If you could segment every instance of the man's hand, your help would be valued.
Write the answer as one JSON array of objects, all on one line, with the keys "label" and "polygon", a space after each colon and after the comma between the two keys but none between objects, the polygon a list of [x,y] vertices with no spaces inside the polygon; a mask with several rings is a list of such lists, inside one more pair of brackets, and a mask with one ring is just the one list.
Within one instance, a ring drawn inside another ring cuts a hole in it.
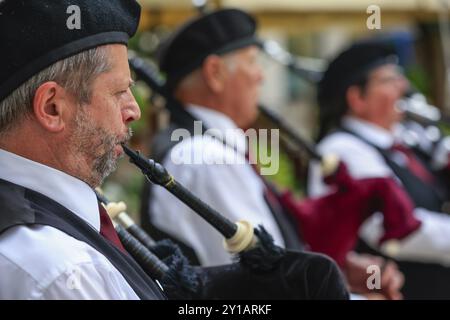
[{"label": "man's hand", "polygon": [[[351,291],[365,296],[369,299],[382,299],[399,300],[403,298],[403,297],[400,291],[404,283],[404,276],[398,269],[397,265],[392,261],[388,261],[381,257],[364,254],[358,254],[354,252],[350,252],[347,256],[344,271]],[[367,280],[371,274],[367,268],[373,265],[377,265],[381,269],[380,289],[369,289],[367,285]]]}]

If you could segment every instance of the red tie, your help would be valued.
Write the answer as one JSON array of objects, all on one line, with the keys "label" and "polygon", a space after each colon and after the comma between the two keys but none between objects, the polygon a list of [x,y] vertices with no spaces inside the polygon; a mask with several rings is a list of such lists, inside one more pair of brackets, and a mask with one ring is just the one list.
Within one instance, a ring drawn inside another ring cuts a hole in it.
[{"label": "red tie", "polygon": [[415,176],[419,178],[423,181],[429,183],[434,183],[434,178],[432,175],[416,157],[411,149],[403,145],[399,144],[395,144],[390,148],[393,150],[399,152],[405,156],[407,160],[407,167]]},{"label": "red tie", "polygon": [[99,203],[100,221],[100,234],[111,242],[119,249],[123,252],[126,253],[126,251],[121,242],[114,227],[108,214],[107,213],[105,208],[100,204]]}]

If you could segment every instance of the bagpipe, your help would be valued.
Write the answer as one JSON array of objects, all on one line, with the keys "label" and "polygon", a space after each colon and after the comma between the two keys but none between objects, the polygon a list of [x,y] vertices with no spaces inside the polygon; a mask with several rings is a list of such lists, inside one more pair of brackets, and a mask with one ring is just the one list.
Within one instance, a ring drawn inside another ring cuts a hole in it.
[{"label": "bagpipe", "polygon": [[[202,217],[223,234],[234,234],[226,240],[232,240],[228,248],[238,255],[235,263],[213,267],[191,266],[176,245],[167,240],[155,241],[135,224],[126,212],[126,206],[123,202],[111,203],[102,195],[96,195],[105,206],[108,213],[113,220],[120,239],[126,249],[150,277],[159,282],[169,299],[348,299],[346,286],[340,273],[333,261],[323,255],[285,250],[274,245],[270,235],[261,228],[254,229],[247,223],[245,236],[243,238],[240,225],[232,223],[204,203],[179,184],[160,166],[124,146],[132,162],[142,170],[146,176],[155,182],[162,182],[166,188],[186,204],[202,212]],[[157,180],[156,175],[163,180]]]},{"label": "bagpipe", "polygon": [[[418,228],[421,224],[413,215],[413,205],[404,191],[398,187],[397,182],[390,178],[376,178],[356,180],[350,177],[344,164],[336,157],[332,155],[324,156],[319,153],[313,144],[304,139],[272,112],[265,108],[260,108],[261,112],[270,119],[294,142],[309,154],[311,158],[320,161],[325,181],[335,191],[328,195],[316,199],[296,200],[289,191],[279,195],[279,201],[292,215],[297,222],[297,226],[304,240],[312,251],[324,253],[336,260],[340,266],[344,266],[347,253],[353,249],[358,240],[358,230],[362,223],[374,212],[381,211],[384,215],[384,226],[385,232],[381,241],[403,238]],[[167,101],[173,100],[164,89],[163,82],[156,71],[142,59],[134,56],[130,61],[130,65],[137,77],[145,82],[152,89],[154,93],[162,95]],[[226,238],[235,232],[232,228],[226,228],[230,231],[221,231]],[[149,160],[142,158],[133,157],[143,165],[148,164]],[[195,204],[191,208],[195,211]],[[152,166],[160,166],[153,163]]]},{"label": "bagpipe", "polygon": [[112,221],[121,242],[125,249],[151,278],[159,282],[168,297],[172,299],[192,299],[196,297],[199,291],[200,280],[198,275],[176,245],[169,240],[156,241],[152,238],[142,229],[136,224],[126,211],[127,207],[124,202],[110,202],[102,193],[98,188],[96,192],[97,197],[104,206]]},{"label": "bagpipe", "polygon": [[[409,153],[413,155],[426,171],[428,178],[414,177],[408,179],[395,164],[395,152],[390,157],[388,153],[384,153],[394,172],[404,184],[405,188],[415,203],[415,206],[425,208],[431,211],[450,213],[450,208],[449,204],[450,198],[450,138],[447,134],[450,127],[450,120],[442,114],[438,108],[427,103],[425,96],[411,88],[397,103],[396,106],[402,117],[402,121],[395,126],[394,135],[397,143],[404,146]],[[424,195],[422,189],[427,189]]]},{"label": "bagpipe", "polygon": [[402,123],[405,130],[402,135],[403,143],[414,150],[420,158],[429,163],[430,169],[436,171],[445,170],[450,171],[450,139],[446,133],[450,127],[450,119],[442,114],[438,108],[428,103],[425,96],[419,92],[411,90],[397,103],[398,110],[403,113],[404,119]]},{"label": "bagpipe", "polygon": [[266,40],[261,42],[263,43],[261,48],[266,55],[278,63],[284,66],[290,71],[299,77],[309,82],[313,83],[317,83],[321,78],[325,68],[325,64],[323,60],[315,58],[307,57],[303,57],[295,56],[281,47],[279,43],[273,40]]}]

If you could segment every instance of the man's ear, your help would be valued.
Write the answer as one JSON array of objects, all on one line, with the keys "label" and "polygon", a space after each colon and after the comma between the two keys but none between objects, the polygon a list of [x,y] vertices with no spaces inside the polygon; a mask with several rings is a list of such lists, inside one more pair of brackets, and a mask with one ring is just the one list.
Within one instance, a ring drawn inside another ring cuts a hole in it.
[{"label": "man's ear", "polygon": [[64,117],[68,110],[68,96],[66,90],[55,82],[51,81],[44,83],[36,90],[33,101],[33,108],[34,116],[44,129],[55,133],[63,130],[65,126]]},{"label": "man's ear", "polygon": [[220,93],[223,89],[225,85],[226,67],[222,59],[217,55],[210,55],[204,60],[202,67],[202,74],[209,89],[215,93]]},{"label": "man's ear", "polygon": [[347,103],[349,109],[349,113],[350,113],[357,116],[361,114],[364,110],[365,102],[363,94],[360,87],[353,85],[348,88],[346,93],[346,97]]}]

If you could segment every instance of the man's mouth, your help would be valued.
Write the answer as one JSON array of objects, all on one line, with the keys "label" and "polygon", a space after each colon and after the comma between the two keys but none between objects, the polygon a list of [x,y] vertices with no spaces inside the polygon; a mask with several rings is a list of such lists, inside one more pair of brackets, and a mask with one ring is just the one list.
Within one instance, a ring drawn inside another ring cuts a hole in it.
[{"label": "man's mouth", "polygon": [[130,129],[128,132],[120,137],[115,141],[117,141],[114,147],[114,152],[116,156],[117,157],[121,157],[124,153],[124,151],[122,145],[127,143],[130,139],[132,134]]}]

